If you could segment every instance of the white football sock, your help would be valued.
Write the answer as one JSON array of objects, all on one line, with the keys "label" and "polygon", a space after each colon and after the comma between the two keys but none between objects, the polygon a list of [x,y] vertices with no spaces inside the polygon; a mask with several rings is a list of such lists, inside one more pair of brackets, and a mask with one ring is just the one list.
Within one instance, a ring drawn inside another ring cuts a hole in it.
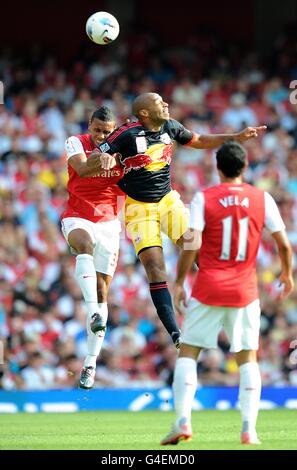
[{"label": "white football sock", "polygon": [[93,314],[97,312],[98,306],[97,283],[96,271],[94,265],[93,256],[86,254],[80,254],[76,256],[76,277],[82,292],[88,311],[88,315],[92,316]]},{"label": "white football sock", "polygon": [[176,423],[182,418],[186,418],[191,423],[191,415],[192,405],[196,390],[198,381],[197,376],[197,364],[195,360],[191,358],[182,357],[177,359],[174,374],[173,388],[174,396],[174,402],[176,414]]},{"label": "white football sock", "polygon": [[[87,335],[88,333],[87,342],[87,351],[88,353],[84,362],[84,367],[92,367],[96,368],[96,362],[97,358],[100,353],[102,346],[104,340],[105,332],[101,331],[96,334],[93,333],[90,328],[90,321],[92,315],[88,315],[87,320]],[[102,303],[97,305],[97,310],[100,315],[105,319],[105,323],[107,322],[108,310],[107,303]]]},{"label": "white football sock", "polygon": [[240,375],[239,400],[243,425],[242,430],[252,433],[256,433],[256,424],[260,402],[261,386],[261,377],[259,367],[257,362],[248,362],[239,367]]}]

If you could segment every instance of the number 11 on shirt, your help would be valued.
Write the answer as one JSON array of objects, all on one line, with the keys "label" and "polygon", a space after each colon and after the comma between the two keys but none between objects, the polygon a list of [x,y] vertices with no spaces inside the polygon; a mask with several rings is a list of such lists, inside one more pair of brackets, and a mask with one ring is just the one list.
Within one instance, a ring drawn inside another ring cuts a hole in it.
[{"label": "number 11 on shirt", "polygon": [[[231,250],[232,231],[233,225],[233,216],[228,216],[222,220],[223,229],[222,244],[222,248],[221,253],[220,260],[230,260]],[[244,261],[246,258],[248,229],[249,217],[244,217],[238,221],[239,223],[239,233],[238,248],[237,255],[235,259],[237,261]]]}]

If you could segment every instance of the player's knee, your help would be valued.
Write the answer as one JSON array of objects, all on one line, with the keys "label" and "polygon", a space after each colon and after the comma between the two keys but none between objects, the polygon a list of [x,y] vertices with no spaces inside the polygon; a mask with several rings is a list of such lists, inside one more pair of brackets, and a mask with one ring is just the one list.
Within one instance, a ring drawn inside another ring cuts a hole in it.
[{"label": "player's knee", "polygon": [[149,282],[158,282],[165,281],[167,277],[166,273],[166,269],[163,263],[159,263],[158,261],[151,259],[153,260],[147,260],[145,264],[145,267]]},{"label": "player's knee", "polygon": [[80,240],[76,242],[76,246],[74,247],[77,253],[80,254],[86,254],[93,255],[94,246],[91,240]]}]

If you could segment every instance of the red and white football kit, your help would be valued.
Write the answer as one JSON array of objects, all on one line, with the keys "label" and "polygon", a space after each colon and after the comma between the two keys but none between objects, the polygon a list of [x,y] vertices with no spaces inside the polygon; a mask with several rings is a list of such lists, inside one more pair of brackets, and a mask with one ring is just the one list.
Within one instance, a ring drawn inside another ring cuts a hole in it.
[{"label": "red and white football kit", "polygon": [[285,226],[273,198],[267,193],[246,183],[238,184],[224,183],[196,194],[191,204],[190,228],[202,232],[202,244],[199,254],[199,269],[193,287],[182,338],[184,343],[206,348],[216,348],[218,332],[224,327],[231,343],[231,351],[237,352],[243,349],[258,349],[258,342],[260,318],[260,310],[256,271],[256,260],[262,232],[264,226],[272,233],[284,230]]},{"label": "red and white football kit", "polygon": [[94,244],[94,263],[96,271],[113,276],[116,266],[119,247],[120,222],[117,217],[125,201],[125,196],[116,183],[123,177],[123,170],[117,166],[109,170],[100,170],[96,176],[81,178],[69,163],[69,159],[73,156],[79,154],[85,154],[87,158],[91,154],[95,147],[89,134],[73,136],[67,139],[65,146],[68,163],[68,167],[69,179],[67,187],[69,198],[67,202],[66,208],[62,216],[62,231],[67,241],[70,232],[75,229],[82,229],[88,232]]}]

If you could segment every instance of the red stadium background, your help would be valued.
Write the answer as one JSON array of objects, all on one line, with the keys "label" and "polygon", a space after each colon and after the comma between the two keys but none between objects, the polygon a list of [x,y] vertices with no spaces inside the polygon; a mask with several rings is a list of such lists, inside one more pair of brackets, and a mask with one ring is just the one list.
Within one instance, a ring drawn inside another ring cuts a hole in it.
[{"label": "red stadium background", "polygon": [[[4,81],[5,107],[1,106],[1,204],[0,219],[4,236],[1,237],[1,299],[4,320],[0,334],[4,337],[8,367],[2,371],[1,386],[5,388],[31,388],[22,371],[30,366],[30,356],[41,348],[46,365],[62,373],[47,385],[73,387],[79,373],[85,338],[75,337],[73,331],[80,326],[84,335],[84,319],[80,293],[71,276],[74,262],[60,236],[58,221],[65,199],[65,163],[62,157],[64,137],[76,131],[85,132],[90,111],[98,105],[116,103],[115,110],[120,121],[127,117],[132,99],[137,93],[153,89],[163,94],[171,102],[173,115],[188,125],[205,132],[217,132],[229,129],[222,116],[229,107],[231,97],[238,93],[248,109],[248,114],[270,127],[264,142],[248,145],[251,167],[249,179],[274,193],[285,219],[297,257],[296,230],[296,144],[297,140],[296,109],[289,101],[289,83],[297,78],[296,59],[296,28],[292,27],[297,18],[297,1],[286,0],[286,8],[281,8],[276,0],[219,1],[199,2],[192,0],[176,7],[167,2],[133,0],[128,2],[84,0],[78,7],[69,1],[53,1],[49,4],[29,0],[17,6],[11,2],[2,6],[0,79]],[[102,375],[98,376],[98,383],[104,383],[104,370],[117,370],[110,380],[171,382],[175,355],[155,320],[156,315],[149,299],[146,280],[129,244],[124,241],[118,271],[111,294],[110,329],[128,326],[135,341],[136,354],[112,356],[116,347],[100,360]],[[263,338],[260,351],[265,384],[297,384],[296,367],[289,362],[290,343],[296,336],[296,293],[282,306],[270,299],[274,295],[278,268],[272,243],[264,237],[261,253],[260,277],[263,300]],[[178,151],[173,174],[175,187],[181,191],[185,202],[189,201],[195,188],[210,185],[215,181],[215,170],[211,154],[199,154],[193,164],[189,154]],[[85,22],[89,15],[98,10],[109,10],[120,20],[121,34],[115,43],[103,48],[90,43],[85,33]],[[235,384],[238,379],[236,366],[228,353],[226,338],[222,338],[219,356],[206,358],[202,366],[206,383]],[[53,218],[38,214],[43,230],[33,232],[22,217],[32,201],[37,204],[40,185],[46,194],[45,206],[53,211]],[[180,101],[185,76],[189,76],[198,107]],[[168,259],[173,274],[177,255],[168,247]],[[56,342],[62,332],[76,344],[62,345]],[[50,130],[46,118],[53,114],[57,119]],[[14,143],[23,146],[15,158]],[[51,143],[50,132],[55,133],[56,139]],[[39,151],[31,151],[33,143]],[[39,275],[44,283],[38,286]],[[18,244],[22,252],[16,254]],[[74,375],[66,375],[70,368]]]}]

